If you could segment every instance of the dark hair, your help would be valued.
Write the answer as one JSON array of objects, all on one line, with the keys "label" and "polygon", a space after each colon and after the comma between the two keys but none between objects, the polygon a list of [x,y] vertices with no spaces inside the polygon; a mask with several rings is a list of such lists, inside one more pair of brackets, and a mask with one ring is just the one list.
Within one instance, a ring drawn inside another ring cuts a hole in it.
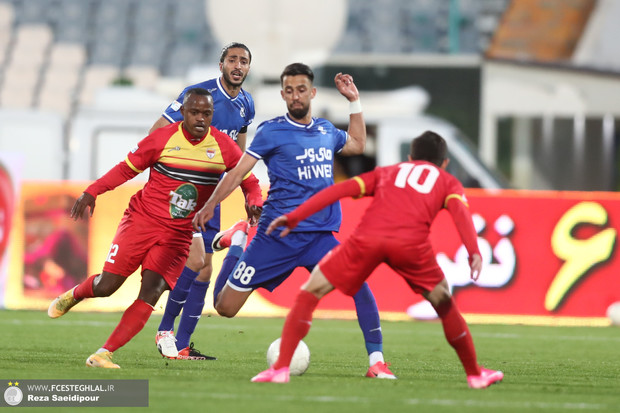
[{"label": "dark hair", "polygon": [[250,64],[252,60],[252,55],[248,47],[244,44],[236,42],[231,42],[222,48],[220,56],[220,63],[223,63],[228,53],[229,49],[234,48],[241,48],[247,51],[249,55]]},{"label": "dark hair", "polygon": [[443,137],[432,131],[426,131],[419,136],[413,139],[411,143],[410,154],[412,160],[424,160],[432,163],[438,166],[440,166],[447,157],[447,144]]},{"label": "dark hair", "polygon": [[285,76],[289,76],[304,75],[308,77],[311,83],[313,82],[314,78],[314,74],[310,67],[302,63],[292,63],[285,67],[280,77],[281,85],[283,84],[283,80]]},{"label": "dark hair", "polygon": [[197,88],[199,87],[195,88],[192,88],[186,91],[184,95],[183,101],[183,105],[185,105],[188,100],[189,100],[190,96],[195,95],[211,97],[212,100],[212,94],[207,90],[203,88]]}]

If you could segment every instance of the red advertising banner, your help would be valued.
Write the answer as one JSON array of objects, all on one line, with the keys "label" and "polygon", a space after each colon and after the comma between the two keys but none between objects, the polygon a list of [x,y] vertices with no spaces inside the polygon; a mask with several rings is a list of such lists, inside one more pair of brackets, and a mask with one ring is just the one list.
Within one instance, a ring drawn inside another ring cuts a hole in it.
[{"label": "red advertising banner", "polygon": [[[512,191],[490,192],[479,190],[468,190],[467,194],[479,238],[479,245],[484,263],[478,282],[470,280],[466,252],[461,243],[451,218],[447,212],[440,213],[432,228],[431,237],[440,265],[444,271],[460,309],[471,318],[500,322],[606,324],[605,314],[609,305],[620,300],[620,259],[617,249],[618,229],[620,225],[620,195],[611,193]],[[380,266],[370,278],[369,282],[383,316],[408,313],[412,317],[420,319],[434,318],[434,311],[420,296],[410,291],[405,283],[386,266]],[[290,306],[297,290],[307,277],[305,271],[297,270],[293,277],[272,294],[259,290],[268,301],[283,307]],[[358,223],[370,199],[352,200],[342,200],[344,220],[339,238],[344,239]],[[321,301],[319,308],[330,313],[345,310],[353,311],[352,299],[333,292]]]},{"label": "red advertising banner", "polygon": [[[506,323],[608,325],[606,310],[612,303],[620,301],[620,260],[617,248],[620,223],[620,193],[467,190],[467,194],[479,238],[479,245],[484,263],[478,282],[470,281],[466,253],[449,214],[441,211],[432,228],[431,235],[438,261],[445,273],[459,307],[469,321]],[[88,221],[73,222],[67,215],[70,207],[87,183],[72,184],[24,183],[14,212],[9,240],[9,276],[4,279],[4,307],[9,308],[45,309],[56,295],[101,269],[117,225],[130,197],[142,185],[129,183],[99,197],[94,217]],[[383,319],[432,319],[435,315],[433,309],[386,266],[382,265],[370,276],[369,283],[375,295]],[[239,314],[246,316],[285,316],[301,285],[308,277],[307,270],[299,269],[272,293],[259,289],[250,298]],[[123,311],[135,298],[141,277],[134,273],[119,291],[109,298],[87,300],[75,309],[79,311]],[[335,291],[322,300],[316,315],[320,317],[355,318],[353,299]],[[346,199],[342,202],[343,222],[338,238],[344,240],[358,224],[370,199]],[[245,215],[241,191],[235,191],[222,205],[222,227],[226,228]],[[225,251],[214,254],[214,277],[225,255]],[[204,313],[214,313],[209,292]],[[156,309],[161,312],[165,303],[165,295]]]}]

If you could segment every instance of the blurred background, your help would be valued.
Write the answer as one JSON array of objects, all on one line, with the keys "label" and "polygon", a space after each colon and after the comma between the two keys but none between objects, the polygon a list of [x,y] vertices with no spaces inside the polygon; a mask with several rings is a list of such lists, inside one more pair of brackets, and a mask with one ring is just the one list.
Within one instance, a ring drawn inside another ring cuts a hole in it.
[{"label": "blurred background", "polygon": [[333,90],[333,76],[340,71],[351,73],[361,91],[370,137],[366,155],[340,162],[342,175],[346,176],[403,159],[408,141],[424,129],[433,129],[449,138],[453,171],[467,187],[618,191],[618,120],[620,116],[620,55],[616,40],[620,6],[615,0],[319,0],[311,3],[281,0],[250,1],[191,0],[0,0],[0,152],[24,156],[23,180],[89,180],[97,178],[125,156],[135,142],[145,136],[153,122],[186,85],[220,75],[217,66],[221,47],[232,41],[245,42],[253,53],[252,69],[244,87],[255,96],[257,112],[254,128],[263,120],[284,113],[285,107],[279,96],[279,74],[286,64],[299,60],[315,68],[319,90],[314,112],[344,126],[347,121],[346,103]]}]

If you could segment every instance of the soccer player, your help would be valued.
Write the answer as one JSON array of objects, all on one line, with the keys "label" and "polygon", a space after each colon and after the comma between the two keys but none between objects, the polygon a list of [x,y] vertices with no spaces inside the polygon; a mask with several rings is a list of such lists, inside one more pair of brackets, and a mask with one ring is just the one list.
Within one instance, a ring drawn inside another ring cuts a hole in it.
[{"label": "soccer player", "polygon": [[469,254],[472,280],[477,280],[483,263],[477,245],[477,237],[462,186],[458,180],[444,170],[448,165],[446,141],[434,132],[427,131],[412,141],[409,161],[386,167],[381,167],[325,189],[312,197],[295,210],[274,220],[267,229],[268,234],[283,226],[279,237],[285,237],[303,223],[305,218],[313,219],[316,213],[343,197],[373,196],[372,201],[354,232],[345,242],[326,255],[315,268],[297,296],[284,324],[278,360],[271,367],[252,378],[252,382],[274,382],[281,383],[289,381],[289,366],[297,344],[310,330],[313,312],[320,299],[335,288],[348,295],[354,295],[378,265],[385,263],[402,277],[412,290],[423,295],[432,305],[441,319],[446,339],[455,350],[466,372],[468,385],[473,388],[484,388],[503,379],[503,372],[482,368],[478,364],[471,334],[452,297],[444,275],[437,263],[429,238],[430,226],[439,211],[446,208],[452,216],[462,240]]},{"label": "soccer player", "polygon": [[[124,345],[143,328],[162,293],[174,286],[187,257],[192,237],[192,219],[196,211],[212,193],[222,173],[233,168],[241,158],[241,151],[227,135],[210,126],[213,115],[213,98],[206,89],[194,88],[186,92],[181,110],[185,120],[158,129],[140,141],[125,159],[88,187],[75,203],[71,211],[71,218],[83,217],[88,208],[93,215],[97,196],[115,188],[150,167],[150,177],[143,189],[133,195],[118,227],[101,274],[92,275],[79,285],[57,297],[49,306],[48,315],[52,318],[60,317],[85,298],[109,296],[117,290],[133,272],[141,266],[142,283],[136,300],[125,311],[120,321],[103,346],[85,360],[88,367],[119,368],[112,360],[112,353]],[[258,180],[251,174],[244,178],[242,186],[249,205],[262,205],[262,198]]]},{"label": "soccer player", "polygon": [[[335,84],[340,93],[351,103],[348,131],[340,130],[325,119],[311,117],[311,102],[317,91],[313,86],[314,74],[307,65],[295,63],[286,67],[281,75],[281,94],[289,112],[259,125],[255,137],[236,167],[223,178],[210,198],[194,219],[194,229],[201,229],[213,215],[214,207],[233,191],[260,158],[267,166],[270,183],[269,192],[256,234],[244,252],[246,232],[233,227],[224,236],[214,238],[214,245],[217,249],[230,246],[214,287],[214,307],[221,316],[234,317],[255,288],[261,287],[271,291],[279,285],[298,267],[305,267],[310,271],[326,253],[338,244],[332,232],[340,230],[341,214],[339,205],[332,206],[299,226],[294,234],[285,240],[264,233],[271,220],[293,209],[318,191],[333,184],[333,159],[337,152],[346,155],[361,154],[365,146],[366,132],[358,91],[350,75],[340,73],[335,76]],[[381,329],[378,311],[374,297],[365,283],[354,298],[359,322],[364,335],[370,366],[366,376],[395,379],[383,358]]]},{"label": "soccer player", "polygon": [[[169,358],[199,360],[212,360],[216,358],[202,354],[190,344],[191,337],[201,316],[205,302],[205,296],[211,280],[213,250],[211,246],[213,238],[220,229],[220,209],[218,204],[214,217],[209,221],[205,231],[194,233],[188,258],[174,288],[169,295],[165,310],[156,335],[156,345],[162,355]],[[184,119],[179,109],[187,90],[198,86],[211,92],[214,103],[214,113],[212,125],[232,138],[242,150],[245,150],[247,130],[255,115],[254,101],[250,94],[241,87],[249,72],[252,57],[249,49],[245,44],[233,42],[225,46],[221,51],[219,67],[222,76],[187,87],[167,109],[151,129],[151,133],[158,128]],[[174,330],[175,320],[183,310],[175,337]]]}]

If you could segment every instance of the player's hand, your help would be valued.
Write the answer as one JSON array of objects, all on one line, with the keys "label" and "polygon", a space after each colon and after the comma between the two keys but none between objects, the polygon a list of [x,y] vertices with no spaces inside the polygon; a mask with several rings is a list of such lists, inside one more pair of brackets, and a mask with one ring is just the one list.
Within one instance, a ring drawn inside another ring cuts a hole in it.
[{"label": "player's hand", "polygon": [[253,227],[257,226],[258,224],[259,219],[262,213],[262,206],[252,205],[251,206],[246,203],[245,206],[246,211],[250,226]]},{"label": "player's hand", "polygon": [[84,218],[84,213],[88,207],[90,211],[89,217],[92,217],[95,207],[95,197],[85,191],[76,201],[73,206],[70,213],[70,217],[76,220],[79,218]]},{"label": "player's hand", "polygon": [[268,235],[270,234],[277,228],[282,226],[286,226],[285,227],[282,231],[281,230],[280,237],[284,237],[289,234],[291,230],[292,229],[288,227],[289,222],[288,221],[288,217],[285,215],[281,215],[270,223],[266,231],[267,236]]},{"label": "player's hand", "polygon": [[207,202],[195,215],[192,221],[192,225],[195,231],[199,231],[203,232],[207,229],[205,224],[214,216],[214,210],[215,206],[211,206]]},{"label": "player's hand", "polygon": [[482,259],[480,255],[478,254],[474,254],[469,258],[469,262],[471,270],[470,276],[472,280],[477,281],[479,277],[482,267]]},{"label": "player's hand", "polygon": [[347,74],[338,73],[334,79],[336,87],[340,93],[344,96],[351,102],[359,99],[359,92],[355,84],[351,75]]}]

